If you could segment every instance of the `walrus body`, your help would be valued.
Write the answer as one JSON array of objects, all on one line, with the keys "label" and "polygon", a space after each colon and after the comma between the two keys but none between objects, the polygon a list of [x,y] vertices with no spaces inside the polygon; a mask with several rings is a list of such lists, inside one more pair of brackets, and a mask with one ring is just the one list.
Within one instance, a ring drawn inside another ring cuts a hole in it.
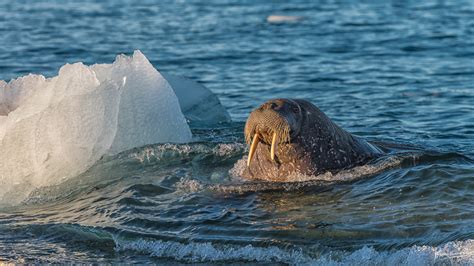
[{"label": "walrus body", "polygon": [[317,175],[328,171],[335,172],[362,164],[382,154],[381,150],[359,137],[353,135],[339,127],[314,105],[305,100],[295,99],[275,99],[265,103],[251,113],[245,125],[245,135],[247,143],[251,144],[247,166],[243,174],[244,178],[286,182],[294,180],[295,176],[301,175]]}]

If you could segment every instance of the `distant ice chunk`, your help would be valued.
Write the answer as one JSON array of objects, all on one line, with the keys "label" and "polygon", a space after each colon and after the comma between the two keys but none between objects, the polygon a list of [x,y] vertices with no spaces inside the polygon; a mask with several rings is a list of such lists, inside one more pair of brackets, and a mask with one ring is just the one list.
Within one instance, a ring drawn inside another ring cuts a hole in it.
[{"label": "distant ice chunk", "polygon": [[78,175],[86,170],[104,155],[117,153],[135,147],[147,144],[171,142],[180,143],[191,141],[192,135],[181,109],[176,95],[169,84],[140,51],[135,51],[132,57],[122,55],[118,56],[113,64],[101,64],[86,66],[81,63],[67,64],[61,68],[57,77],[49,78],[39,75],[28,75],[8,82],[0,81],[0,198],[3,203],[19,200],[36,187],[56,184],[67,178]]},{"label": "distant ice chunk", "polygon": [[163,77],[169,82],[178,98],[182,112],[188,121],[208,125],[216,124],[226,122],[230,122],[231,120],[230,116],[226,110],[221,104],[217,96],[204,86],[192,80],[186,78],[165,73],[162,73]]},{"label": "distant ice chunk", "polygon": [[300,21],[304,19],[304,17],[300,16],[279,15],[278,15],[271,15],[266,18],[268,23],[291,23]]}]

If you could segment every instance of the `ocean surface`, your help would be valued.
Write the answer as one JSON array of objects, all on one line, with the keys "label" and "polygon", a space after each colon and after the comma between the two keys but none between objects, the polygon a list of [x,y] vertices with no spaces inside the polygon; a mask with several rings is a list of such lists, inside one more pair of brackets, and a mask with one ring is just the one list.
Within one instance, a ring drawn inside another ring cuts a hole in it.
[{"label": "ocean surface", "polygon": [[[216,126],[192,125],[193,142],[186,144],[151,144],[102,159],[84,173],[58,184],[38,188],[19,204],[8,204],[8,195],[0,208],[0,262],[33,263],[119,263],[210,263],[359,264],[385,265],[390,264],[474,264],[474,1],[468,1],[325,1],[159,1],[12,1],[0,0],[0,79],[6,81],[32,73],[54,76],[65,63],[111,63],[118,54],[141,50],[158,70],[198,81],[217,95],[234,121]],[[280,97],[309,99],[345,130],[386,147],[387,155],[376,162],[334,175],[323,175],[304,182],[269,184],[240,180],[237,173],[248,150],[243,137],[243,126],[250,111],[269,99]]]}]

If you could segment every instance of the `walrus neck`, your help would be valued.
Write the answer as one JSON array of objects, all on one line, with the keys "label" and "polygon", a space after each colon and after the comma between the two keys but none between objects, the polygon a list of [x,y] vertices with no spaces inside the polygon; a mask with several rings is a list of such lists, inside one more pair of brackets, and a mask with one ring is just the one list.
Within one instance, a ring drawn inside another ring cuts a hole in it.
[{"label": "walrus neck", "polygon": [[318,108],[315,106],[303,100],[295,100],[301,107],[301,116],[300,131],[298,135],[294,137],[292,135],[292,143],[297,143],[313,150],[316,146],[318,149],[322,146],[330,146],[334,148],[340,145],[345,144],[340,149],[349,147],[353,145],[352,135],[341,128],[335,123]]}]

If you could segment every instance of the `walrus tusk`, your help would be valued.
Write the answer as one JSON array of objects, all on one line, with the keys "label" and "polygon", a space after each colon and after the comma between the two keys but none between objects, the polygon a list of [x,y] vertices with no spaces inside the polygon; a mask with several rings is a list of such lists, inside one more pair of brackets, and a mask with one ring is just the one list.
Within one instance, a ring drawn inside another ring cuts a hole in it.
[{"label": "walrus tusk", "polygon": [[274,161],[275,161],[275,152],[277,139],[277,135],[274,131],[271,145],[271,151],[270,156],[271,154],[271,160]]},{"label": "walrus tusk", "polygon": [[259,141],[259,133],[256,133],[254,136],[253,141],[252,141],[249,153],[247,164],[247,166],[249,166],[252,159],[255,153],[257,146],[257,145]]}]

